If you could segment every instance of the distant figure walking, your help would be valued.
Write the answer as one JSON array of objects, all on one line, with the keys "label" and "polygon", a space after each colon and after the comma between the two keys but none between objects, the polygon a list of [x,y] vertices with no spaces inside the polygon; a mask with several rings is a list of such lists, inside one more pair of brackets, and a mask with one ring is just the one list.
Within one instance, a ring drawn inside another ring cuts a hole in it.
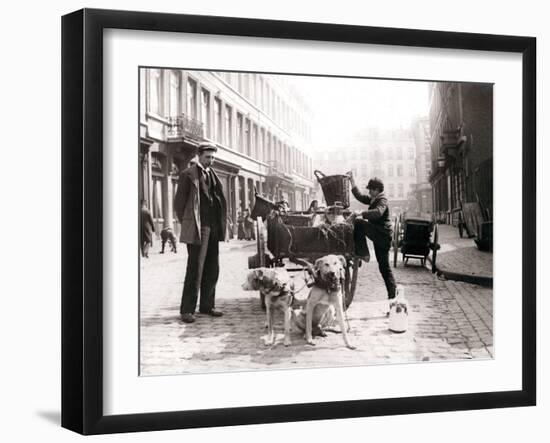
[{"label": "distant figure walking", "polygon": [[149,249],[152,245],[153,236],[152,235],[155,231],[154,226],[154,222],[151,214],[147,207],[145,200],[141,200],[141,205],[140,230],[140,246],[142,257],[148,258]]},{"label": "distant figure walking", "polygon": [[242,241],[245,237],[244,220],[243,213],[239,210],[237,217],[237,228],[238,226],[237,239]]},{"label": "distant figure walking", "polygon": [[244,234],[245,240],[248,240],[255,239],[254,226],[254,222],[251,216],[250,215],[250,210],[246,209],[243,216],[244,220]]}]

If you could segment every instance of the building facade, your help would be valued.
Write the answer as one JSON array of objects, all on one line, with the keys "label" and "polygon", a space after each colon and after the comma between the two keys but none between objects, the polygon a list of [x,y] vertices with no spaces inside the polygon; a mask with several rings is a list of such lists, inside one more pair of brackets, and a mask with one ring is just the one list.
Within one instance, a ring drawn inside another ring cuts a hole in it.
[{"label": "building facade", "polygon": [[492,219],[493,205],[493,88],[491,84],[459,83],[442,82],[430,84],[430,109],[429,114],[431,157],[431,170],[430,181],[433,191],[433,210],[438,220],[446,223],[457,224],[461,202],[480,202],[488,211]]},{"label": "building facade", "polygon": [[[416,185],[416,171],[415,160],[416,152],[414,138],[411,130],[402,128],[385,130],[376,128],[367,128],[356,133],[349,141],[337,146],[326,148],[316,156],[316,167],[326,174],[343,174],[350,170],[354,172],[358,186],[364,191],[369,179],[376,176],[383,180],[391,211],[393,215],[413,209],[410,204],[415,204],[411,197]],[[363,205],[352,198],[351,208],[360,209]]]},{"label": "building facade", "polygon": [[429,121],[428,117],[420,117],[413,120],[411,127],[415,145],[416,153],[415,166],[416,164],[416,176],[417,180],[414,192],[417,208],[417,212],[421,214],[431,214],[433,210],[432,195],[432,188],[429,180],[431,172],[431,151],[430,138]]},{"label": "building facade", "polygon": [[219,148],[213,168],[221,179],[228,204],[228,215],[232,222],[236,220],[238,212],[253,206],[255,192],[261,193],[273,200],[287,199],[292,209],[301,210],[309,205],[312,186],[312,162],[310,154],[311,124],[311,113],[306,104],[292,88],[291,82],[281,76],[245,73],[143,68],[140,72],[139,165],[139,198],[147,202],[159,231],[164,226],[172,227],[179,234],[179,227],[173,208],[179,173],[185,169],[196,156],[198,144],[205,141],[213,142]]}]

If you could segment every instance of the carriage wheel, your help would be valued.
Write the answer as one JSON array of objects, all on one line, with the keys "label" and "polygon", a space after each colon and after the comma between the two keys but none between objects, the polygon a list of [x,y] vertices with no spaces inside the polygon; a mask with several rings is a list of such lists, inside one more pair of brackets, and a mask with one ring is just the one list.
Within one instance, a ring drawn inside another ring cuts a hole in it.
[{"label": "carriage wheel", "polygon": [[266,248],[265,243],[265,239],[263,221],[261,216],[258,216],[257,219],[256,235],[257,243],[257,252],[259,260],[260,267],[266,267],[265,254]]},{"label": "carriage wheel", "polygon": [[357,285],[358,271],[361,259],[358,257],[353,257],[353,262],[350,266],[350,262],[346,267],[345,274],[345,291],[344,306],[344,310],[348,309],[352,302],[354,297]]},{"label": "carriage wheel", "polygon": [[438,226],[439,225],[435,224],[434,229],[434,237],[432,249],[432,273],[435,273],[437,269],[436,266],[437,251],[440,247],[438,241]]},{"label": "carriage wheel", "polygon": [[395,266],[396,268],[399,245],[399,233],[400,225],[399,220],[396,216],[394,224],[393,241],[392,239],[393,248],[393,260],[394,268]]}]

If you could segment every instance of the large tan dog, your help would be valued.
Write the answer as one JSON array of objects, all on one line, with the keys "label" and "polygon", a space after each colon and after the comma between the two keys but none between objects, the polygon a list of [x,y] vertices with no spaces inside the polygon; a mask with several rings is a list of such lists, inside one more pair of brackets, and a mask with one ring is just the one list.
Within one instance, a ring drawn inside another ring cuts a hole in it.
[{"label": "large tan dog", "polygon": [[316,311],[316,317],[322,317],[323,313],[318,310],[320,305],[327,310],[333,307],[342,333],[345,345],[352,350],[356,348],[350,344],[348,337],[344,321],[342,285],[345,277],[345,270],[346,262],[344,256],[328,255],[317,259],[314,266],[314,284],[307,299],[306,306],[306,342],[311,345],[315,344],[312,337],[312,325],[314,317],[314,311]]},{"label": "large tan dog", "polygon": [[293,291],[293,284],[287,270],[283,268],[260,268],[250,271],[245,282],[241,285],[244,290],[259,290],[263,302],[265,299],[266,314],[268,333],[265,345],[268,346],[273,345],[275,337],[273,322],[273,317],[275,309],[282,309],[284,317],[284,345],[287,346],[291,345],[290,333],[291,307],[294,296]]}]

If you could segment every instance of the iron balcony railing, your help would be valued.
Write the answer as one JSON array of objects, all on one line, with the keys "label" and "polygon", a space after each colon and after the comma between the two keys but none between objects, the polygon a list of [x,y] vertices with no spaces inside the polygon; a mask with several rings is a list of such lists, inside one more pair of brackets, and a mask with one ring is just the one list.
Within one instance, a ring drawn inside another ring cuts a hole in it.
[{"label": "iron balcony railing", "polygon": [[268,175],[279,176],[283,176],[285,172],[284,166],[283,166],[282,162],[275,160],[270,160],[266,163],[268,163]]},{"label": "iron balcony railing", "polygon": [[168,117],[167,134],[168,138],[175,138],[182,137],[200,140],[204,138],[204,127],[203,123],[195,119],[184,114],[173,117]]}]

